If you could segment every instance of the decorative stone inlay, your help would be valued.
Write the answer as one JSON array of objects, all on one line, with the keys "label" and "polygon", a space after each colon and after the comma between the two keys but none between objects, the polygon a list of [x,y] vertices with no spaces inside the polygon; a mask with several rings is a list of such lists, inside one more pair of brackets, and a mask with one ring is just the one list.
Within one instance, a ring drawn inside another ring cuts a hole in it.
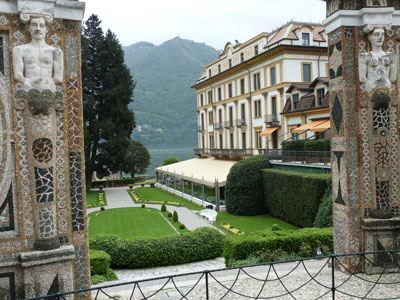
[{"label": "decorative stone inlay", "polygon": [[15,228],[14,214],[13,193],[13,189],[12,184],[9,189],[6,197],[4,201],[0,206],[0,232],[9,231],[13,231]]},{"label": "decorative stone inlay", "polygon": [[354,74],[354,66],[353,62],[354,56],[354,42],[351,40],[346,40],[345,43],[345,63],[346,75],[351,76],[355,75]]},{"label": "decorative stone inlay", "polygon": [[17,300],[16,297],[16,288],[15,277],[15,273],[11,272],[6,272],[8,273],[0,273],[0,299],[9,300]]},{"label": "decorative stone inlay", "polygon": [[84,230],[85,226],[84,225],[83,198],[82,175],[82,167],[81,152],[70,152],[70,172],[71,194],[72,218],[72,227],[73,231]]},{"label": "decorative stone inlay", "polygon": [[68,108],[68,136],[69,148],[78,152],[81,148],[81,136],[82,138],[81,122],[82,122],[80,118],[81,114],[81,107],[78,90],[78,82],[77,78],[70,78],[67,80],[68,92],[67,90]]},{"label": "decorative stone inlay", "polygon": [[378,142],[374,144],[375,158],[375,168],[388,168],[389,166],[389,145],[387,141],[383,140]]},{"label": "decorative stone inlay", "polygon": [[357,146],[357,141],[355,138],[353,139],[348,140],[348,162],[349,166],[348,166],[350,185],[350,200],[351,206],[358,206],[358,172]]},{"label": "decorative stone inlay", "polygon": [[389,181],[380,181],[376,180],[376,200],[377,208],[381,210],[386,210],[390,208],[389,199]]},{"label": "decorative stone inlay", "polygon": [[47,163],[52,160],[53,152],[53,145],[50,139],[46,138],[40,138],[38,139],[37,139],[33,142],[32,147],[33,157],[39,162],[43,163]]},{"label": "decorative stone inlay", "polygon": [[381,107],[378,109],[374,109],[373,112],[373,127],[374,129],[383,128],[381,127],[389,128],[390,118],[390,107]]},{"label": "decorative stone inlay", "polygon": [[51,168],[35,168],[35,174],[36,190],[37,202],[41,203],[45,203],[54,201],[54,197],[53,174],[53,167],[49,167]]},{"label": "decorative stone inlay", "polygon": [[[391,206],[399,206],[399,170],[398,166],[399,156],[399,139],[397,127],[398,122],[397,113],[397,106],[391,106],[390,126],[390,130],[391,162],[391,184],[390,182],[391,188]],[[397,213],[393,215],[399,215]]]},{"label": "decorative stone inlay", "polygon": [[58,213],[58,218],[57,216],[58,224],[57,228],[59,234],[64,234],[68,232],[68,223],[67,198],[67,187],[66,183],[67,177],[67,173],[65,155],[65,143],[64,130],[63,115],[60,111],[56,113],[57,127],[56,157],[56,177]]},{"label": "decorative stone inlay", "polygon": [[335,95],[331,113],[332,117],[332,120],[335,126],[336,131],[339,136],[340,132],[340,131],[343,118],[343,110],[339,100],[338,95]]},{"label": "decorative stone inlay", "polygon": [[19,164],[21,179],[21,187],[22,199],[24,203],[24,217],[25,235],[29,237],[33,235],[34,233],[33,229],[34,219],[32,208],[33,206],[32,201],[32,197],[30,187],[30,181],[28,169],[27,156],[27,150],[26,137],[24,125],[24,116],[22,111],[16,111],[17,119],[17,134],[19,142],[17,143],[19,150],[18,152],[19,156]]},{"label": "decorative stone inlay", "polygon": [[40,114],[41,115],[32,115],[30,118],[30,124],[31,122],[30,130],[33,136],[42,136],[44,135],[47,136],[51,135],[52,131],[52,126],[53,120],[52,122],[52,117],[53,116]]},{"label": "decorative stone inlay", "polygon": [[78,67],[77,46],[77,40],[75,36],[73,35],[67,35],[65,38],[66,58],[66,75],[69,77],[76,77],[78,72]]},{"label": "decorative stone inlay", "polygon": [[370,160],[369,140],[368,117],[368,111],[366,107],[362,107],[361,110],[361,124],[362,144],[362,148],[363,170],[363,203],[365,208],[372,208],[371,190],[370,175]]},{"label": "decorative stone inlay", "polygon": [[40,238],[44,239],[45,238],[51,238],[55,236],[56,235],[55,228],[54,218],[52,209],[47,207],[44,207],[39,210],[39,234]]},{"label": "decorative stone inlay", "polygon": [[338,171],[337,178],[338,185],[336,198],[334,202],[337,204],[346,205],[346,204],[343,198],[342,192],[341,177],[341,162],[344,152],[342,151],[333,151],[334,154],[336,158],[336,164],[335,169],[336,167]]},{"label": "decorative stone inlay", "polygon": [[76,284],[75,289],[78,290],[85,289],[89,288],[88,282],[87,271],[87,263],[88,265],[87,259],[86,246],[84,245],[78,245],[80,246],[75,246],[75,272]]},{"label": "decorative stone inlay", "polygon": [[9,253],[21,251],[22,247],[21,241],[17,240],[0,240],[0,253]]}]

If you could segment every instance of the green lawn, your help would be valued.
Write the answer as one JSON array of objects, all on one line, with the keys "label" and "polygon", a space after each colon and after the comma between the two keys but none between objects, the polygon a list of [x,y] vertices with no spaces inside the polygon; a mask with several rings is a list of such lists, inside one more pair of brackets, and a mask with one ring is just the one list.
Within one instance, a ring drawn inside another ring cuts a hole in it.
[{"label": "green lawn", "polygon": [[170,235],[178,235],[175,231],[161,215],[159,210],[152,208],[120,208],[116,209],[112,209],[93,212],[89,214],[90,219],[89,222],[89,238],[93,238],[98,234],[104,233],[105,234],[114,234],[119,236],[124,239],[135,237],[160,237]]},{"label": "green lawn", "polygon": [[159,202],[161,204],[165,202],[163,201],[180,203],[183,205],[192,210],[200,210],[203,208],[202,207],[192,202],[169,193],[157,188],[146,187],[142,188],[138,188],[134,189],[135,192],[139,198],[143,201]]},{"label": "green lawn", "polygon": [[104,191],[103,193],[103,197],[104,205],[100,205],[99,202],[99,192],[97,191],[87,191],[86,195],[87,203],[87,208],[91,208],[95,207],[106,206],[107,204],[107,203]]},{"label": "green lawn", "polygon": [[217,226],[222,228],[221,224],[225,222],[239,229],[245,233],[249,233],[270,228],[275,224],[279,225],[282,229],[286,229],[293,230],[298,228],[279,219],[269,217],[261,216],[238,216],[232,215],[227,212],[219,212],[217,216],[217,223],[216,221]]}]

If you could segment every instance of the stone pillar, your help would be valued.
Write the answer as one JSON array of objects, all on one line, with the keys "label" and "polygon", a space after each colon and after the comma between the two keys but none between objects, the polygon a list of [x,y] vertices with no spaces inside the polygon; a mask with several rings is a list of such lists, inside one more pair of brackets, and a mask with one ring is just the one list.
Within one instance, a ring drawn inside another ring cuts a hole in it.
[{"label": "stone pillar", "polygon": [[[35,297],[54,293],[89,288],[90,282],[86,219],[86,207],[84,183],[84,170],[80,44],[81,22],[86,4],[78,1],[34,0],[0,0],[0,87],[2,91],[0,98],[0,293],[7,291],[6,298],[11,300]],[[75,295],[75,299],[89,299],[89,294]]]},{"label": "stone pillar", "polygon": [[[372,230],[372,225],[381,223],[367,221],[376,218],[396,219],[399,214],[399,141],[398,55],[400,46],[400,7],[387,6],[390,1],[382,0],[376,1],[326,0],[327,8],[327,18],[324,23],[328,35],[329,61],[331,124],[333,221],[334,225],[334,246],[336,254],[395,249],[400,236],[390,231],[397,226],[385,227],[391,234],[385,236],[383,228]],[[355,268],[356,262],[348,259],[343,262],[350,268]],[[392,241],[387,243],[387,236],[391,236]]]}]

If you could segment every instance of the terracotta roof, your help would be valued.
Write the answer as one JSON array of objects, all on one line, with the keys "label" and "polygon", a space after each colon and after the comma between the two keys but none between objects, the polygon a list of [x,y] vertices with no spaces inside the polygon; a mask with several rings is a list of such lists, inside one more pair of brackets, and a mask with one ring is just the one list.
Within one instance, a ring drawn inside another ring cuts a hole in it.
[{"label": "terracotta roof", "polygon": [[329,78],[327,77],[318,77],[314,79],[309,86],[310,88],[314,88],[319,82],[321,82],[328,86],[329,84]]},{"label": "terracotta roof", "polygon": [[287,93],[291,93],[293,89],[297,89],[301,91],[312,91],[313,89],[314,88],[310,88],[310,83],[304,82],[300,82],[298,83],[294,83],[291,85],[290,86],[286,92]]},{"label": "terracotta roof", "polygon": [[286,32],[289,26],[291,26],[291,24],[288,25],[283,27],[279,30],[277,32],[274,36],[267,44],[265,47],[267,47],[280,41],[281,39],[282,41],[285,37]]},{"label": "terracotta roof", "polygon": [[313,27],[313,40],[315,41],[319,41],[324,42],[327,40],[323,37],[322,33],[325,32],[325,28],[322,26],[315,26],[317,27]]}]

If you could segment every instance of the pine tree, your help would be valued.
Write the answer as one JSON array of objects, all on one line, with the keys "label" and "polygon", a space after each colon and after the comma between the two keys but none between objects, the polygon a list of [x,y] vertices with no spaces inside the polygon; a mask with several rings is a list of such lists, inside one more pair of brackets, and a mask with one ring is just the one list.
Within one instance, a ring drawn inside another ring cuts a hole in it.
[{"label": "pine tree", "polygon": [[83,98],[85,141],[86,179],[87,186],[90,187],[92,175],[95,170],[100,176],[106,175],[108,170],[114,173],[122,169],[124,161],[124,155],[129,143],[131,133],[135,125],[133,112],[128,109],[128,104],[132,102],[133,92],[135,85],[128,69],[124,63],[124,57],[122,48],[116,36],[109,30],[104,36],[101,26],[101,22],[96,15],[91,15],[84,25],[82,35],[82,68]]}]

